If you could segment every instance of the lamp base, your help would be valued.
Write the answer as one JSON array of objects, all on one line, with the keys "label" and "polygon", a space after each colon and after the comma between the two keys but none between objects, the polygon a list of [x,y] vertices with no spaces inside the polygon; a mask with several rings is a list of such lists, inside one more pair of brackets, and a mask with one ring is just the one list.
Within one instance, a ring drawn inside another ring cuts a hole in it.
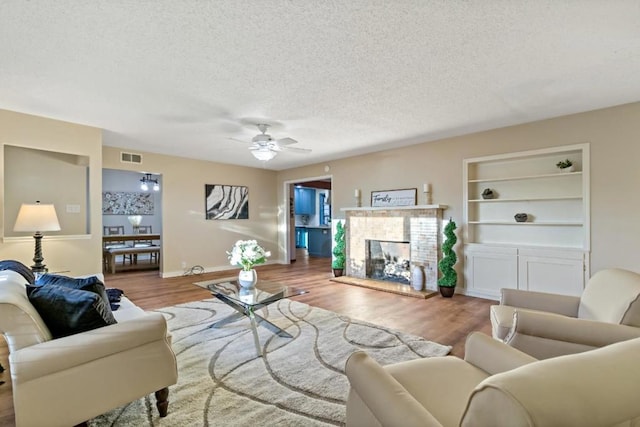
[{"label": "lamp base", "polygon": [[33,260],[35,264],[31,266],[32,271],[36,274],[44,274],[48,271],[45,264],[41,263],[44,259],[42,255],[41,242],[43,236],[39,231],[34,234],[35,244],[35,251]]}]

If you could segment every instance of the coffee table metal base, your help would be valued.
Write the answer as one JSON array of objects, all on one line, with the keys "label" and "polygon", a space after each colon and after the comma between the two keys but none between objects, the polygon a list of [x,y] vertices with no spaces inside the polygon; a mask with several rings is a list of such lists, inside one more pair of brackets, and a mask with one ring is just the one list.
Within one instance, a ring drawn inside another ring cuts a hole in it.
[{"label": "coffee table metal base", "polygon": [[214,296],[229,306],[236,310],[237,312],[214,323],[209,327],[218,328],[227,324],[238,320],[244,317],[249,317],[254,341],[258,357],[262,357],[262,351],[258,336],[257,327],[259,325],[263,326],[279,336],[286,338],[291,338],[293,336],[254,312],[280,299],[282,297],[277,295],[272,298],[269,298],[256,305],[246,308],[222,294],[217,294]]}]

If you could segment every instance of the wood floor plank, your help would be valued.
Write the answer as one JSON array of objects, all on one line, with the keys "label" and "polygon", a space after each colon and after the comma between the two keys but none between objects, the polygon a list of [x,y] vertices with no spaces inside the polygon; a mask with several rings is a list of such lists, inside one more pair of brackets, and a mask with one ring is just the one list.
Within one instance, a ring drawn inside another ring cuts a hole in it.
[{"label": "wood floor plank", "polygon": [[[297,261],[289,265],[264,265],[257,268],[259,278],[307,289],[308,293],[295,297],[295,300],[361,320],[420,336],[439,343],[452,346],[451,354],[462,357],[464,353],[464,341],[469,332],[478,331],[490,334],[489,307],[494,301],[456,295],[451,299],[438,296],[426,299],[414,298],[331,281],[332,276],[329,258],[308,257],[304,251],[298,251]],[[207,290],[192,284],[197,281],[210,280],[237,275],[237,269],[217,272],[163,279],[159,277],[157,271],[133,271],[105,275],[106,286],[123,289],[128,297],[143,309],[150,310],[210,298],[211,294]],[[10,378],[8,370],[0,375],[0,381],[5,380],[6,384],[0,386],[0,425],[14,425]],[[0,363],[8,368],[8,351],[3,341],[0,346]]]}]

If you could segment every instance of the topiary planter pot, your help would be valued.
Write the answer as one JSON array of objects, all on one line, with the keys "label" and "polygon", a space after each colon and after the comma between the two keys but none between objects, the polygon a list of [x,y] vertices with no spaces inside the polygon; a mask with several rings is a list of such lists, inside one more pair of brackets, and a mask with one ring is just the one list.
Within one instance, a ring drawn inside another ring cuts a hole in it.
[{"label": "topiary planter pot", "polygon": [[438,286],[439,291],[442,297],[449,298],[450,298],[454,295],[455,291],[455,286],[453,287]]},{"label": "topiary planter pot", "polygon": [[343,276],[343,269],[335,269],[334,267],[333,271],[334,277],[338,277]]}]

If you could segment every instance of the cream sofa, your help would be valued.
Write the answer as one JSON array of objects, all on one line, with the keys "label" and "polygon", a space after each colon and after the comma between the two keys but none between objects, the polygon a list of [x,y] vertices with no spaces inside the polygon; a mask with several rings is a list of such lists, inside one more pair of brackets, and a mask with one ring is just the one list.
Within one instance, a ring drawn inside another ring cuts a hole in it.
[{"label": "cream sofa", "polygon": [[484,334],[474,333],[467,338],[465,360],[454,357],[436,357],[403,362],[382,367],[364,352],[356,352],[347,361],[345,370],[351,385],[347,403],[347,427],[424,427],[447,426],[502,427],[564,426],[569,427],[640,426],[640,365],[637,361],[640,350],[640,339],[630,340],[587,352],[539,361]]},{"label": "cream sofa", "polygon": [[50,427],[75,425],[149,394],[156,392],[158,410],[166,416],[168,387],[177,382],[177,364],[171,347],[164,316],[156,313],[146,313],[125,297],[120,301],[120,308],[112,313],[119,323],[61,338],[54,339],[40,316],[28,299],[25,289],[26,280],[17,272],[0,270],[0,331],[4,336],[9,348],[9,358],[16,425],[20,427],[45,426]]},{"label": "cream sofa", "polygon": [[612,268],[599,271],[590,278],[582,295],[579,297],[511,289],[503,289],[500,304],[490,307],[490,313],[493,337],[539,359],[586,351],[624,340],[640,337],[640,274],[626,270]]}]

